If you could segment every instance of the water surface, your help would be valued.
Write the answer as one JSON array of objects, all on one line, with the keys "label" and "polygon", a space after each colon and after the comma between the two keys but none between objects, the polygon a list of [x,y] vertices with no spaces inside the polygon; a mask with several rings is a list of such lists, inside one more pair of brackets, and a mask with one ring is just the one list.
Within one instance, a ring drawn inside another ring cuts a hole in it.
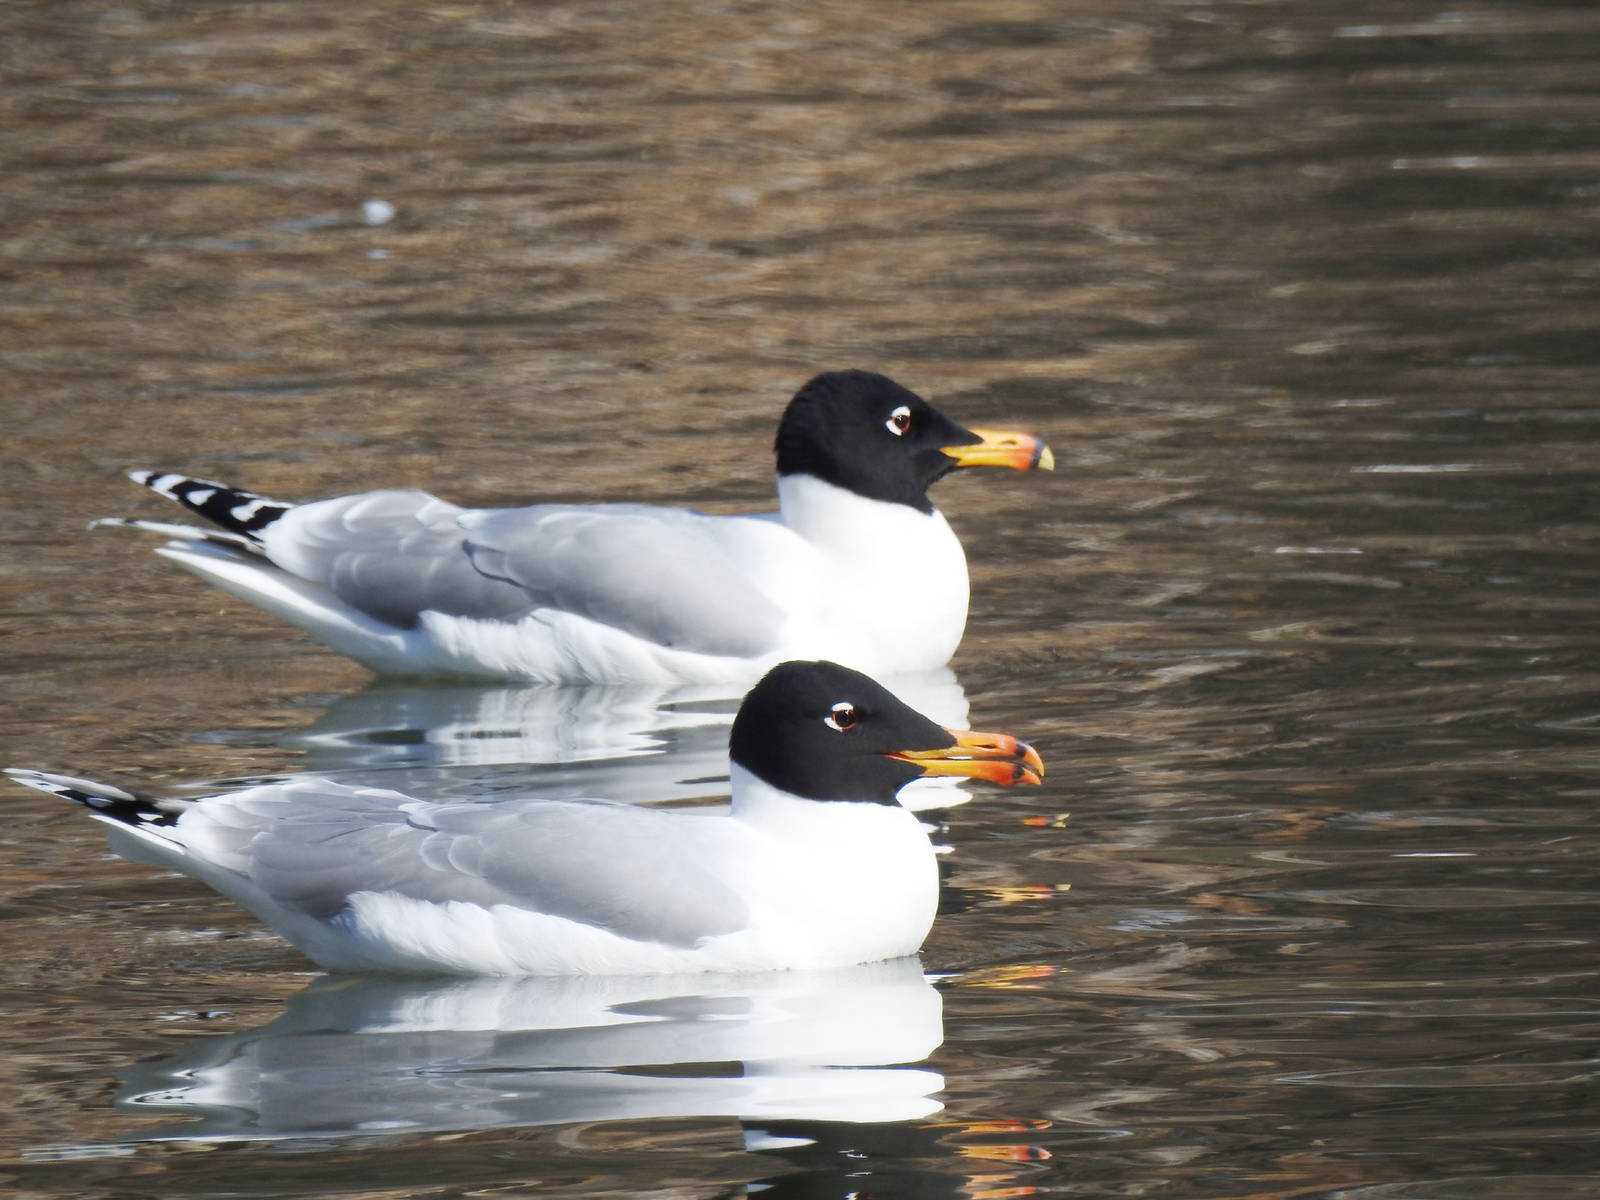
[{"label": "water surface", "polygon": [[0,892],[6,951],[0,973],[0,1182],[36,1197],[520,1194],[1337,1197],[1341,1200],[1545,1200],[1599,1191],[1597,916],[1600,540],[1596,509],[1600,17],[1590,5],[1333,3],[475,4],[402,12],[388,5],[65,3],[0,12],[0,406],[1,750],[6,760],[191,792],[310,769],[447,793],[545,788],[714,803],[727,697],[553,698],[507,690],[397,691],[151,557],[135,538],[83,530],[98,515],[171,516],[119,476],[134,465],[179,468],[291,498],[412,484],[469,504],[611,497],[733,510],[770,504],[770,431],[784,399],[816,369],[883,369],[970,422],[1038,429],[1057,451],[1055,476],[959,477],[937,491],[974,564],[974,617],[953,669],[973,724],[1031,736],[1052,768],[1046,786],[939,811],[946,908],[922,955],[883,992],[803,983],[673,983],[643,997],[477,996],[316,979],[294,952],[199,885],[107,858],[95,826],[43,796],[8,793]]}]

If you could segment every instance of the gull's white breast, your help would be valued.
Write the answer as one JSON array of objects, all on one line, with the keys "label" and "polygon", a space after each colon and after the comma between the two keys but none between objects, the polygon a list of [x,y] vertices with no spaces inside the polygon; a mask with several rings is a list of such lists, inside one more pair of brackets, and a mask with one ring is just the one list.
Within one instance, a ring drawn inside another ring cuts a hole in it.
[{"label": "gull's white breast", "polygon": [[969,597],[967,562],[961,544],[937,508],[926,514],[906,505],[868,499],[808,475],[781,476],[778,485],[783,523],[816,552],[816,575],[804,589],[796,585],[790,593],[810,609],[796,612],[790,628],[794,652],[783,657],[827,657],[872,674],[925,670],[945,664],[958,646],[965,627]]}]

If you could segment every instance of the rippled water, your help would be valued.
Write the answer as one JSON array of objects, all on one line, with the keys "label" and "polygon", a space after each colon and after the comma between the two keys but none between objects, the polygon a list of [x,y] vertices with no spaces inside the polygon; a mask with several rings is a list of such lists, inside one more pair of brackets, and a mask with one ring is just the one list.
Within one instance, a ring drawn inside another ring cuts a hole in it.
[{"label": "rippled water", "polygon": [[0,405],[1,750],[7,763],[124,776],[177,791],[297,771],[350,772],[433,793],[533,789],[700,803],[721,795],[727,697],[390,688],[85,521],[162,511],[120,478],[127,466],[172,466],[292,498],[411,483],[465,502],[633,497],[730,511],[770,500],[770,430],[782,401],[817,368],[882,368],[969,420],[1039,429],[1057,449],[1056,476],[949,480],[937,493],[974,561],[974,617],[953,669],[974,724],[1031,735],[1052,767],[1046,787],[941,810],[946,910],[916,963],[826,977],[679,979],[638,986],[314,980],[303,960],[201,886],[108,858],[96,828],[46,797],[9,792],[0,861],[0,1183],[34,1196],[578,1193],[590,1195],[1123,1195],[1538,1200],[1600,1191],[1598,916],[1600,522],[1596,516],[1600,274],[1600,13],[1585,4],[1226,3],[634,4],[94,4],[63,1],[0,8]]}]

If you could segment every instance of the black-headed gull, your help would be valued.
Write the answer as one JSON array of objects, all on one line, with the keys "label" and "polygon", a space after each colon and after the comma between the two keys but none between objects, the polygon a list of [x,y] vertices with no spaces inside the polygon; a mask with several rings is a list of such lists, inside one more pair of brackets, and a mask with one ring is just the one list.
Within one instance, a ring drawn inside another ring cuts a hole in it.
[{"label": "black-headed gull", "polygon": [[935,856],[923,826],[895,797],[908,782],[925,775],[968,776],[1006,785],[1040,782],[1044,767],[1032,748],[1008,735],[946,730],[911,709],[870,678],[834,663],[792,661],[771,670],[744,699],[730,734],[732,807],[718,815],[599,802],[518,799],[433,803],[390,791],[308,777],[195,800],[158,801],[108,785],[30,771],[9,771],[16,781],[83,804],[114,829],[114,849],[194,876],[248,908],[325,968],[431,974],[608,974],[827,968],[912,954],[932,927],[938,890]]},{"label": "black-headed gull", "polygon": [[963,548],[926,491],[953,468],[987,466],[1054,469],[1051,450],[1032,435],[964,428],[894,381],[868,371],[818,374],[788,404],[776,436],[778,512],[718,517],[688,510],[627,503],[466,510],[418,490],[383,490],[293,505],[177,473],[134,471],[131,478],[217,524],[216,531],[149,521],[112,519],[101,523],[142,528],[174,539],[157,552],[382,674],[638,683],[749,681],[780,660],[822,656],[880,675],[931,669],[948,662],[964,631],[970,587]]}]

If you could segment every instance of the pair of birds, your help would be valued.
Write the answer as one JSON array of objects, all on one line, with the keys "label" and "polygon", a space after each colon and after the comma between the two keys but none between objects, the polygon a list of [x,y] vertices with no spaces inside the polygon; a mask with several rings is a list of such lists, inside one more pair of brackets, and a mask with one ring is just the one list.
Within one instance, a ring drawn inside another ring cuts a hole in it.
[{"label": "pair of birds", "polygon": [[333,969],[469,974],[605,974],[833,967],[915,953],[931,926],[937,899],[935,859],[923,827],[895,796],[921,776],[961,776],[1008,786],[1041,782],[1040,756],[1013,736],[942,729],[866,675],[936,668],[954,652],[965,624],[969,587],[963,550],[926,490],[952,469],[983,466],[1052,469],[1052,452],[1032,435],[966,429],[885,376],[852,370],[816,376],[790,401],[777,430],[778,513],[728,518],[629,503],[466,511],[418,491],[381,491],[294,506],[187,476],[140,471],[132,477],[218,527],[111,521],[173,538],[158,552],[382,673],[604,682],[731,681],[766,672],[740,705],[730,736],[732,806],[716,817],[609,803],[519,799],[470,804],[425,802],[395,792],[306,778],[195,800],[158,800],[103,783],[32,771],[8,771],[16,781],[82,804],[110,827],[115,850],[198,877],[262,918],[318,963]]}]

